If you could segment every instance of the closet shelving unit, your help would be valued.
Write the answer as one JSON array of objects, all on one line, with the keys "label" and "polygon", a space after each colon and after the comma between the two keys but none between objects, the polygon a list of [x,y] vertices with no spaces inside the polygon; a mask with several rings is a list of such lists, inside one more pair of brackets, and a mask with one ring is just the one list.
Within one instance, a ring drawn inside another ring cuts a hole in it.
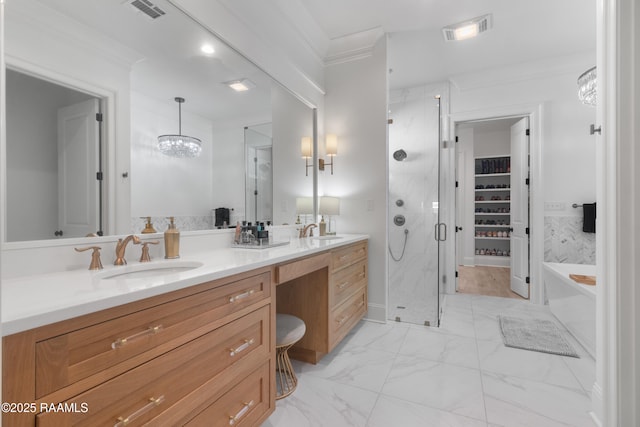
[{"label": "closet shelving unit", "polygon": [[[475,157],[475,210],[474,214],[475,222],[475,264],[490,266],[510,266],[510,237],[503,236],[510,231],[510,197],[511,193],[510,178],[510,156],[497,156]],[[486,254],[480,255],[481,250]],[[494,234],[502,237],[490,236]]]}]

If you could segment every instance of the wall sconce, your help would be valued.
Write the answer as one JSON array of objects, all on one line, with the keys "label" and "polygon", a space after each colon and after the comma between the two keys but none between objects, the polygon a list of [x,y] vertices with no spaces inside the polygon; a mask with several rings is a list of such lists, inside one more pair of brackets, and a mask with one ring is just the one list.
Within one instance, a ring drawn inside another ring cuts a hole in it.
[{"label": "wall sconce", "polygon": [[319,170],[324,171],[326,165],[331,165],[331,173],[333,176],[333,171],[334,159],[337,154],[337,135],[333,134],[327,134],[325,141],[325,148],[327,156],[331,157],[331,162],[327,163],[324,159],[319,159]]},{"label": "wall sconce", "polygon": [[306,176],[308,176],[308,169],[313,165],[308,162],[312,157],[312,141],[311,137],[304,136],[301,140],[301,155],[304,160],[305,158],[306,168]]}]

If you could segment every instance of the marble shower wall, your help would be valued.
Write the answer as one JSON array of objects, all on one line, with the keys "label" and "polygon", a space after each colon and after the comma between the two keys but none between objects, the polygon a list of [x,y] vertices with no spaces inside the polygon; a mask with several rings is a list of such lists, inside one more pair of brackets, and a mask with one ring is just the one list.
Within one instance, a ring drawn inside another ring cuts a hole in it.
[{"label": "marble shower wall", "polygon": [[[442,92],[433,87],[418,87],[391,93],[390,106],[392,122],[389,128],[389,247],[396,259],[401,255],[405,238],[404,229],[409,231],[404,255],[399,262],[389,256],[389,276],[388,317],[392,320],[399,318],[404,322],[435,325],[437,320],[438,300],[438,245],[434,238],[434,227],[437,222],[437,215],[438,187],[438,104],[434,96]],[[393,153],[400,149],[406,150],[407,158],[403,161],[393,160]],[[393,219],[397,214],[404,215],[406,222],[401,226],[395,225]],[[404,201],[402,206],[396,205],[398,200]]]},{"label": "marble shower wall", "polygon": [[596,233],[586,233],[582,231],[583,221],[581,216],[545,216],[544,223],[545,228],[544,261],[549,262],[584,264],[595,264],[595,257]]}]

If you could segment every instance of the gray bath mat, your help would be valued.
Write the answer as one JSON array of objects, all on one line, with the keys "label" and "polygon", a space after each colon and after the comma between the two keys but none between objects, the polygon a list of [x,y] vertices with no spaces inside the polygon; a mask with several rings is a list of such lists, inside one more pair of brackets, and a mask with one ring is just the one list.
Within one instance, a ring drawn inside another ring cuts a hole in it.
[{"label": "gray bath mat", "polygon": [[571,345],[564,337],[562,332],[554,322],[547,320],[540,320],[531,318],[527,319],[500,315],[498,318],[503,339],[505,345],[510,347],[579,358],[575,350]]}]

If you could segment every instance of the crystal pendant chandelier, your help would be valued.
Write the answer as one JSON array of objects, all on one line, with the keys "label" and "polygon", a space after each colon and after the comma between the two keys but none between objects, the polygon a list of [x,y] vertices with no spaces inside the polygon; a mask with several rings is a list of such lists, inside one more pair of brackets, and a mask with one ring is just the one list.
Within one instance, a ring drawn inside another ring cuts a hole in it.
[{"label": "crystal pendant chandelier", "polygon": [[197,138],[181,134],[181,104],[185,102],[185,98],[177,97],[175,99],[179,107],[179,133],[170,135],[162,135],[158,137],[158,146],[159,151],[166,155],[181,158],[191,158],[198,157],[202,151],[201,140]]},{"label": "crystal pendant chandelier", "polygon": [[596,67],[593,67],[582,74],[578,79],[578,96],[581,102],[587,105],[596,106],[597,100],[597,76]]}]

